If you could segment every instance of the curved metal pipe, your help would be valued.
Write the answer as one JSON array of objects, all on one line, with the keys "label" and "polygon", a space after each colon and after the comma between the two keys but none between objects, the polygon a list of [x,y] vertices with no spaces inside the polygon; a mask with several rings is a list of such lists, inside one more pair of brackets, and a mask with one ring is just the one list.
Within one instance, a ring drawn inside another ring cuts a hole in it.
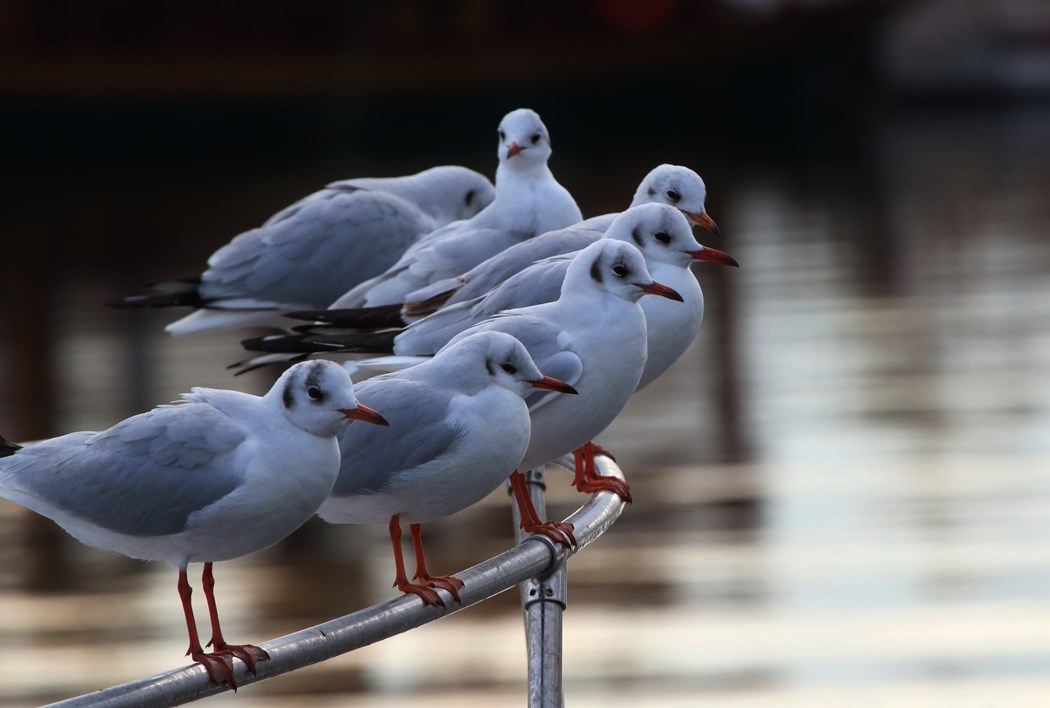
[{"label": "curved metal pipe", "polygon": [[[542,537],[530,536],[513,548],[457,574],[465,585],[460,591],[462,605],[449,601],[445,608],[424,605],[415,597],[403,596],[258,645],[270,654],[270,660],[257,663],[257,673],[253,677],[241,661],[234,662],[235,679],[240,687],[311,665],[407,631],[490,598],[528,579],[547,575],[572,553]],[[194,664],[51,704],[65,708],[89,706],[110,708],[177,705],[227,691],[230,687],[211,684],[202,665]],[[625,505],[614,493],[596,493],[565,520],[574,524],[574,534],[578,543],[577,552],[596,539],[616,521]],[[616,463],[603,456],[595,460],[602,474],[624,478]],[[564,458],[556,463],[571,468],[571,461]]]}]

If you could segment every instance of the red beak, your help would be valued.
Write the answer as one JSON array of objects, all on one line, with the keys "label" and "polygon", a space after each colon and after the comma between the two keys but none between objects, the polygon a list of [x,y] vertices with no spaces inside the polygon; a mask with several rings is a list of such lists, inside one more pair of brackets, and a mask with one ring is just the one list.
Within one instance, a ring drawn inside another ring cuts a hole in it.
[{"label": "red beak", "polygon": [[684,302],[683,297],[675,290],[659,282],[654,281],[647,284],[634,284],[647,293],[661,296],[673,300]]},{"label": "red beak", "polygon": [[728,266],[739,267],[738,263],[734,258],[719,250],[705,246],[700,249],[693,251],[686,251],[694,260],[705,261]]},{"label": "red beak", "polygon": [[690,221],[717,236],[721,234],[716,224],[706,211],[702,211],[698,213],[692,212],[684,212],[687,217]]},{"label": "red beak", "polygon": [[355,409],[339,409],[339,412],[343,414],[346,418],[353,420],[358,420],[384,426],[389,426],[388,421],[377,411],[359,403]]},{"label": "red beak", "polygon": [[578,391],[570,385],[558,379],[548,376],[544,376],[541,379],[528,381],[532,386],[536,388],[551,390],[569,394],[578,394]]},{"label": "red beak", "polygon": [[507,151],[507,157],[508,159],[523,152],[524,148],[519,145],[516,141],[512,141],[509,145]]}]

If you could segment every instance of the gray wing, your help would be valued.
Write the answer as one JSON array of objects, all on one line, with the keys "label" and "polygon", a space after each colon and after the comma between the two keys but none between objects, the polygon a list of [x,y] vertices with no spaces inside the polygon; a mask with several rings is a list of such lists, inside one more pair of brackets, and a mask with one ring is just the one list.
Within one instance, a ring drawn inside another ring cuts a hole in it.
[{"label": "gray wing", "polygon": [[342,459],[339,476],[330,495],[335,497],[379,491],[388,486],[394,476],[446,454],[456,445],[462,433],[449,425],[446,419],[452,393],[446,389],[431,386],[392,374],[369,379],[355,385],[355,393],[370,406],[381,410],[390,427],[352,424],[338,437]]},{"label": "gray wing", "polygon": [[461,275],[464,284],[448,301],[448,305],[482,296],[516,274],[524,270],[537,261],[551,257],[577,251],[602,238],[602,232],[576,227],[572,227],[546,233],[514,245],[493,256]]},{"label": "gray wing", "polygon": [[558,256],[535,263],[482,297],[445,306],[434,313],[412,323],[395,338],[395,351],[400,354],[422,355],[435,353],[459,333],[504,311],[558,300],[564,276],[573,255]]},{"label": "gray wing", "polygon": [[382,272],[393,264],[418,237],[430,228],[432,220],[408,201],[384,192],[358,190],[334,192],[329,198],[307,198],[281,219],[272,219],[268,224],[241,234],[211,256],[208,269],[202,276],[201,293],[206,299],[229,298],[251,298],[262,301],[324,307],[355,285]]},{"label": "gray wing", "polygon": [[[574,386],[583,374],[583,362],[577,354],[563,344],[565,338],[562,329],[541,316],[545,306],[541,305],[526,311],[512,311],[484,321],[466,330],[452,339],[450,343],[480,331],[500,331],[510,334],[523,343],[542,374],[555,377]],[[536,391],[525,398],[531,412],[540,408],[559,394],[548,391]]]},{"label": "gray wing", "polygon": [[433,234],[413,245],[395,265],[377,282],[369,290],[365,298],[365,306],[372,306],[403,303],[415,291],[436,281],[457,276],[514,244],[521,242],[524,236],[508,230],[489,228],[461,228]]},{"label": "gray wing", "polygon": [[[142,537],[165,535],[182,531],[190,514],[219,500],[238,487],[242,475],[231,466],[234,451],[248,436],[242,426],[207,404],[187,403],[162,407],[128,419],[101,433],[75,433],[27,446],[3,465],[4,486],[14,486],[26,496],[42,501],[42,506],[56,508],[111,531]],[[37,511],[46,512],[25,501],[19,500]]]}]

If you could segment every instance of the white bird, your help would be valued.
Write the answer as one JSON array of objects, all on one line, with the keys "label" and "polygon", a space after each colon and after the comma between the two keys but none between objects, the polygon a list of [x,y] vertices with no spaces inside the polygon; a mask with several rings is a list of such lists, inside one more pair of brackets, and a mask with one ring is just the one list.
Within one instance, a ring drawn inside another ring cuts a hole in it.
[{"label": "white bird", "polygon": [[[638,301],[647,292],[682,302],[682,296],[662,283],[653,281],[640,251],[631,242],[602,238],[576,254],[567,269],[557,301],[502,312],[458,334],[451,342],[478,331],[503,331],[521,340],[541,370],[575,387],[580,395],[571,397],[534,396],[527,400],[532,417],[532,437],[521,468],[532,469],[580,447],[606,428],[624,406],[641,379],[647,356],[646,322]],[[243,342],[248,349],[262,351],[303,351],[307,344],[319,351],[393,351],[396,356],[353,363],[359,368],[410,365],[416,357],[433,355],[448,339],[413,335],[425,319],[401,331],[265,337]],[[629,488],[618,480],[596,476],[591,459],[591,464],[577,467],[574,483],[580,491],[612,490],[629,500]]]},{"label": "white bird", "polygon": [[[486,294],[516,274],[540,260],[577,251],[601,237],[622,212],[594,217],[565,228],[549,232],[510,246],[463,273],[431,283],[407,295],[403,305],[373,307],[340,312],[339,320],[342,325],[364,328],[402,326],[434,312],[443,306],[473,300]],[[683,166],[661,164],[649,172],[638,186],[629,208],[647,204],[666,204],[679,210],[692,223],[697,224],[717,235],[718,228],[705,210],[706,187],[702,179],[695,171]],[[319,315],[311,319],[330,321],[330,315]],[[295,314],[306,319],[310,312],[304,312]]]},{"label": "white bird", "polygon": [[[662,203],[678,208],[691,222],[718,236],[719,232],[717,225],[707,212],[705,203],[707,195],[706,186],[699,174],[687,167],[665,163],[651,170],[643,179],[636,191],[630,206],[632,207],[647,203]],[[607,229],[618,214],[612,213],[586,219],[580,225],[584,227],[603,231]]]},{"label": "white bird", "polygon": [[[527,451],[530,435],[529,413],[523,397],[537,388],[575,394],[573,387],[541,373],[522,344],[513,337],[497,331],[470,335],[440,350],[432,359],[413,367],[360,382],[355,390],[382,410],[392,426],[386,429],[351,427],[339,435],[339,444],[344,453],[339,476],[329,497],[317,512],[324,520],[334,523],[388,524],[394,552],[396,571],[394,586],[403,592],[419,595],[426,604],[445,605],[433,587],[445,588],[457,602],[462,582],[451,576],[431,576],[423,555],[421,524],[454,514],[481,500],[509,477]],[[416,584],[408,581],[400,548],[401,521],[409,522],[416,555]]]},{"label": "white bird", "polygon": [[[233,685],[232,656],[242,659],[254,673],[255,662],[269,658],[265,651],[252,645],[228,645],[220,629],[213,591],[212,563],[255,552],[280,541],[311,517],[330,492],[339,471],[340,451],[335,437],[353,419],[386,425],[380,413],[358,403],[347,372],[333,362],[313,361],[292,366],[263,397],[227,390],[195,388],[178,402],[131,417],[102,432],[77,432],[20,447],[0,440],[0,495],[50,518],[81,542],[138,559],[166,561],[179,569],[178,588],[190,637],[187,655],[204,666],[213,682]],[[192,613],[186,570],[190,562],[204,562],[203,586],[211,620],[213,653],[203,652]]]},{"label": "white bird", "polygon": [[261,226],[240,234],[209,257],[207,269],[197,278],[158,284],[172,292],[130,297],[110,304],[120,307],[192,306],[195,312],[165,327],[170,334],[181,335],[223,328],[275,323],[281,311],[306,307],[325,307],[351,287],[380,273],[393,264],[418,237],[448,223],[475,215],[494,199],[494,188],[485,176],[460,166],[439,166],[407,177],[350,179],[336,182],[278,212]]},{"label": "white bird", "polygon": [[403,303],[409,294],[436,281],[457,276],[507,247],[551,230],[566,227],[581,220],[582,214],[569,192],[556,181],[547,164],[551,151],[550,135],[538,114],[528,109],[517,109],[507,114],[500,123],[495,198],[491,204],[471,219],[449,225],[425,236],[407,250],[399,260],[384,273],[357,286],[329,305],[336,308],[370,307]]},{"label": "white bird", "polygon": [[[723,252],[703,246],[695,240],[688,222],[679,210],[668,205],[649,203],[631,208],[616,217],[603,238],[631,242],[638,247],[653,278],[671,287],[684,298],[684,306],[661,298],[646,298],[640,302],[646,317],[648,357],[638,389],[651,383],[682,355],[698,334],[704,311],[703,293],[689,266],[695,259],[736,267],[736,261]],[[532,264],[482,296],[469,301],[445,305],[436,312],[409,325],[395,341],[407,350],[439,348],[458,333],[505,310],[553,301],[558,298],[566,272],[575,252],[552,256]],[[598,240],[600,232],[571,228],[537,237],[533,242],[557,241],[554,253],[573,241],[569,237],[578,237],[582,247]],[[338,327],[342,326],[342,310],[312,311],[303,315]],[[324,343],[326,325],[322,324],[309,330]],[[310,342],[312,335],[298,335]]]}]

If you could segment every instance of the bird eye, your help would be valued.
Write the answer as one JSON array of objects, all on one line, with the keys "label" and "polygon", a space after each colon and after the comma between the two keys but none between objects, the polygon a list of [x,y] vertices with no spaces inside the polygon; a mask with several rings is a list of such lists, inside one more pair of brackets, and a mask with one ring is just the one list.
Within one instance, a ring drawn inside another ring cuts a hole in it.
[{"label": "bird eye", "polygon": [[662,244],[668,244],[671,240],[670,235],[664,232],[659,232],[654,235],[654,237],[657,241]]},{"label": "bird eye", "polygon": [[504,130],[503,129],[499,129],[498,134],[500,140],[503,141],[506,139],[506,134]]},{"label": "bird eye", "polygon": [[307,393],[310,399],[316,401],[322,398],[323,394],[320,388],[316,386],[311,386],[307,388]]},{"label": "bird eye", "polygon": [[540,141],[541,135],[538,133],[534,133],[531,137],[530,139],[532,144],[536,144]]},{"label": "bird eye", "polygon": [[616,276],[620,277],[624,277],[629,273],[629,269],[625,265],[621,264],[617,264],[613,266],[612,271]]},{"label": "bird eye", "polygon": [[673,202],[675,203],[679,202],[681,198],[681,194],[677,191],[673,189],[671,189],[666,192],[666,196]]},{"label": "bird eye", "polygon": [[517,368],[513,364],[509,363],[504,363],[501,367],[506,373],[513,375],[517,373]]}]

